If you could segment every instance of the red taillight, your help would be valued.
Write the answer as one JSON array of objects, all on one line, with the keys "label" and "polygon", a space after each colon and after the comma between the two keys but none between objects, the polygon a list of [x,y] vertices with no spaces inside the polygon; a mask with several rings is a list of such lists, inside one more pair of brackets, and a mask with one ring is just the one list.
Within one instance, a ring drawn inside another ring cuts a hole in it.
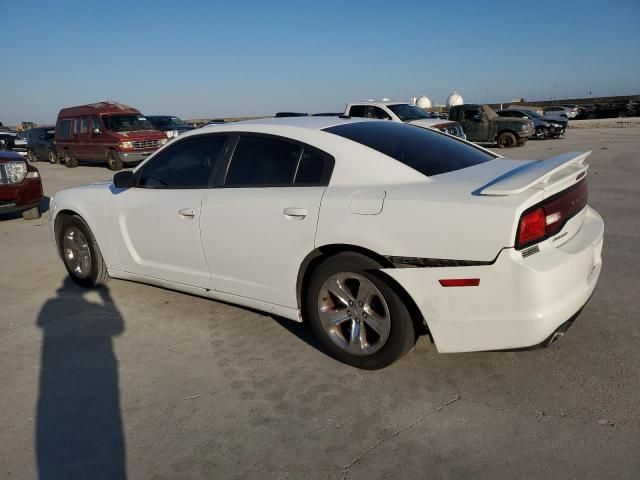
[{"label": "red taillight", "polygon": [[544,237],[546,233],[546,219],[544,208],[540,207],[522,216],[520,222],[518,232],[518,245],[525,245],[530,244]]},{"label": "red taillight", "polygon": [[586,178],[568,189],[547,199],[543,202],[522,214],[520,219],[516,241],[516,248],[521,249],[554,235],[562,229],[568,220],[577,214],[587,205],[588,194]]}]

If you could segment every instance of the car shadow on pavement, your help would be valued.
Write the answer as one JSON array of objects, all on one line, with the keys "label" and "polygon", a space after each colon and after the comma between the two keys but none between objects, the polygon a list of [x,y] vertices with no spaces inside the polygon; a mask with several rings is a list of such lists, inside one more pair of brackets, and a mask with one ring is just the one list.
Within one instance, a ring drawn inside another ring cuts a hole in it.
[{"label": "car shadow on pavement", "polygon": [[113,350],[112,338],[124,332],[123,319],[105,287],[91,290],[78,287],[67,277],[54,298],[48,300],[39,313],[37,324],[43,331],[40,378],[36,417],[36,446],[37,465],[40,479],[76,478],[81,479],[126,479],[125,444],[119,397],[118,363]]}]

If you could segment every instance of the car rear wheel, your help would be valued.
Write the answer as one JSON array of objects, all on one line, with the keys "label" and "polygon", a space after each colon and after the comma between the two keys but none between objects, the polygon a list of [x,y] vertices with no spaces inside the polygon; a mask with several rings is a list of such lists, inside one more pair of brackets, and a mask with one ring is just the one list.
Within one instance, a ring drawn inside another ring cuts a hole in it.
[{"label": "car rear wheel", "polygon": [[47,155],[49,163],[53,164],[57,164],[59,161],[59,160],[55,151],[51,150],[49,150]]},{"label": "car rear wheel", "polygon": [[66,167],[70,168],[74,168],[78,166],[78,161],[75,157],[74,155],[67,151],[65,151],[64,154],[64,163]]},{"label": "car rear wheel", "polygon": [[73,281],[80,285],[87,287],[93,287],[105,284],[109,278],[105,264],[98,245],[87,224],[79,217],[75,215],[65,215],[61,220],[61,227],[59,231],[58,243],[63,261],[68,272]]},{"label": "car rear wheel", "polygon": [[334,256],[319,265],[312,274],[306,293],[305,309],[306,315],[316,336],[332,356],[342,362],[363,369],[380,369],[392,363],[408,351],[415,342],[416,335],[412,319],[405,304],[395,290],[376,272],[382,267],[376,262],[358,253],[346,252]]},{"label": "car rear wheel", "polygon": [[497,144],[499,148],[511,148],[516,146],[517,142],[516,138],[514,134],[510,132],[502,132],[497,139]]},{"label": "car rear wheel", "polygon": [[38,219],[41,217],[41,213],[39,208],[40,207],[36,206],[26,210],[22,211],[21,214],[23,219],[28,220],[33,220]]},{"label": "car rear wheel", "polygon": [[108,152],[107,159],[107,166],[109,170],[116,171],[121,170],[123,167],[123,163],[116,151],[111,150]]}]

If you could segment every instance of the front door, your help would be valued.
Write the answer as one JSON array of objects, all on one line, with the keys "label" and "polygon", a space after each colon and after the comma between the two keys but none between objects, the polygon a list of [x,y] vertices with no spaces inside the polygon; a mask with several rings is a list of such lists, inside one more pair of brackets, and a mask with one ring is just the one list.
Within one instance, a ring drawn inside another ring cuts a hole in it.
[{"label": "front door", "polygon": [[122,191],[115,190],[108,207],[109,226],[112,239],[124,270],[132,273],[206,289],[213,289],[210,272],[205,259],[200,234],[200,225],[202,213],[202,201],[210,190],[211,182],[222,157],[227,137],[223,135],[199,135],[179,141],[146,162],[136,173],[136,186]]},{"label": "front door", "polygon": [[484,142],[488,141],[488,120],[484,114],[482,113],[480,109],[466,109],[464,112],[464,129],[467,139],[467,140],[475,142]]},{"label": "front door", "polygon": [[333,168],[333,158],[317,149],[278,137],[243,134],[236,145],[222,186],[209,191],[203,201],[202,209],[201,232],[205,255],[217,290],[291,308],[297,308],[296,284],[299,267],[305,256],[314,249],[315,236],[321,200]]}]

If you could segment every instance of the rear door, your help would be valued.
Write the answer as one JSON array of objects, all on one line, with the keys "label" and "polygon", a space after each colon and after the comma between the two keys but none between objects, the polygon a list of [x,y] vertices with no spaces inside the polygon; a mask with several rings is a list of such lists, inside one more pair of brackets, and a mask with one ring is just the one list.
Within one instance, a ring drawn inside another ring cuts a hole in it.
[{"label": "rear door", "polygon": [[201,208],[202,200],[210,190],[211,180],[217,173],[225,151],[227,135],[200,135],[178,141],[145,164],[136,174],[137,180],[136,187],[114,192],[108,207],[109,228],[112,240],[124,270],[128,272],[200,288],[213,289],[210,272],[205,259],[200,234]]},{"label": "rear door", "polygon": [[320,203],[330,177],[334,161],[331,156],[312,147],[280,137],[252,134],[241,134],[236,140],[226,174],[220,187],[209,191],[202,203],[201,235],[206,259],[211,271],[216,290],[292,308],[297,308],[296,285],[299,266],[307,254],[313,250]]}]

